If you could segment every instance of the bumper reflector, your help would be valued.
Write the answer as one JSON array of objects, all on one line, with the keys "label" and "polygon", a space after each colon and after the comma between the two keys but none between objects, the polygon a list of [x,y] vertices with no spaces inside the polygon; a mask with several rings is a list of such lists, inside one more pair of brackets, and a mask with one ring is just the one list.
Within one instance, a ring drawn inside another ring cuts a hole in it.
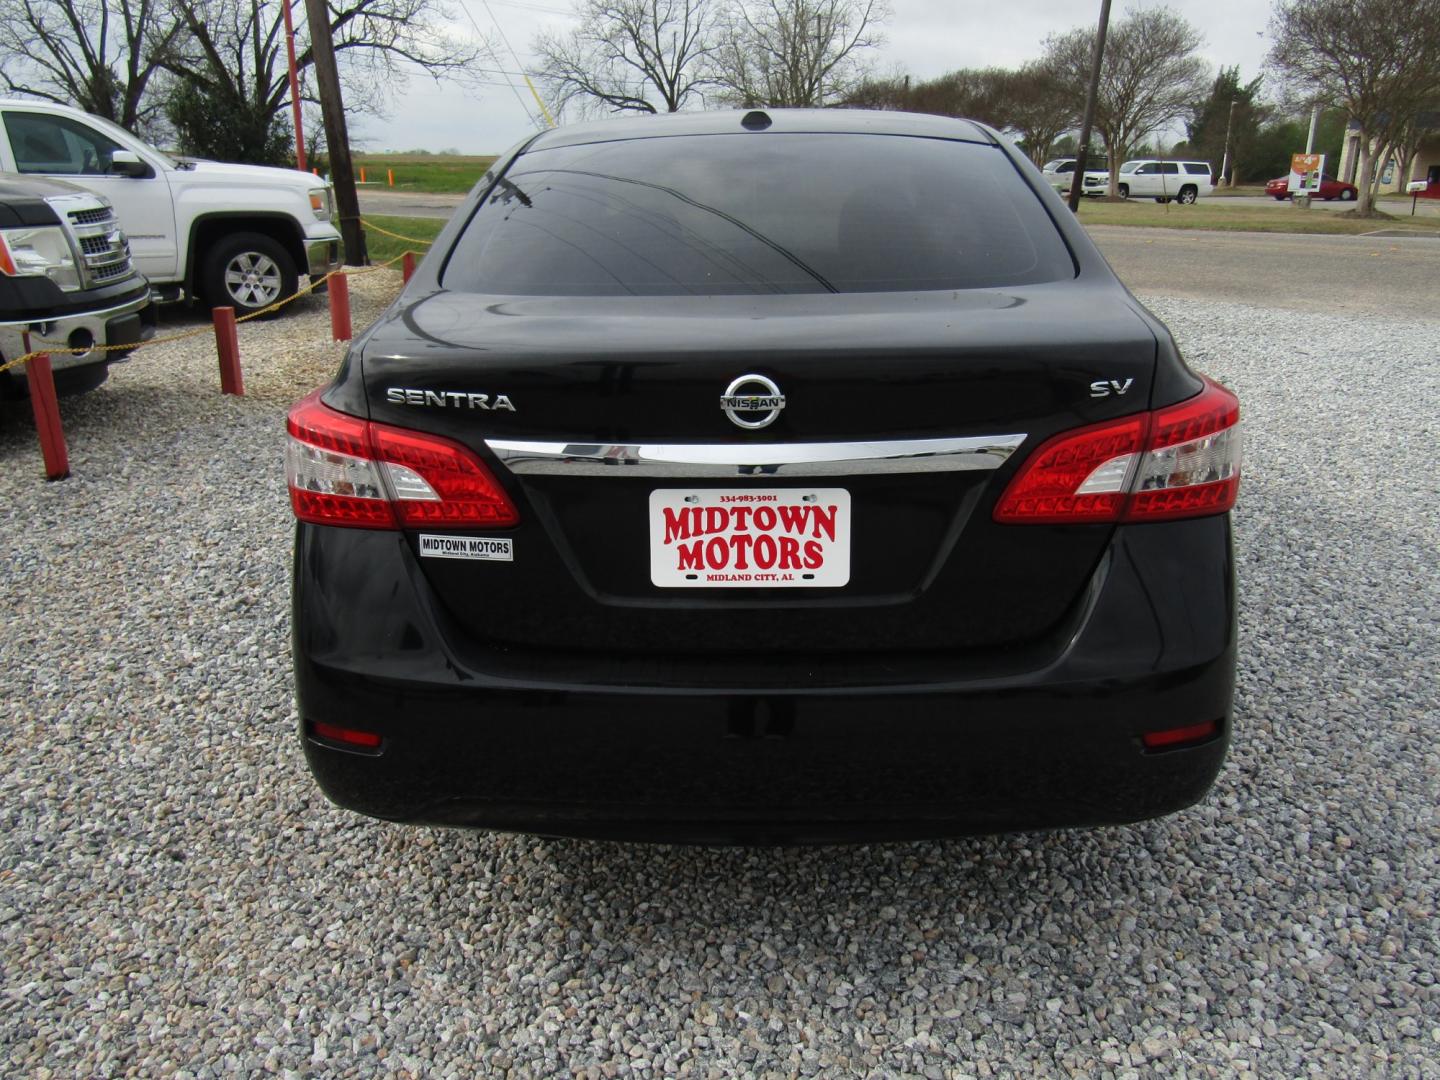
[{"label": "bumper reflector", "polygon": [[1152,750],[1173,747],[1180,744],[1198,742],[1215,736],[1219,730],[1219,722],[1213,720],[1181,727],[1143,733],[1141,737],[1144,748]]},{"label": "bumper reflector", "polygon": [[374,749],[380,746],[383,737],[376,733],[346,728],[321,722],[311,722],[312,735],[325,740],[368,749]]}]

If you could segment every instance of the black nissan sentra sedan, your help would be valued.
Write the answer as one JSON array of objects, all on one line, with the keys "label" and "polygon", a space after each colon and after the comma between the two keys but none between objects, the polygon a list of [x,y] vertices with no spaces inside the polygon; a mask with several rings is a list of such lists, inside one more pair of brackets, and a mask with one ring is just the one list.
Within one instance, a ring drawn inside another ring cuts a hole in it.
[{"label": "black nissan sentra sedan", "polygon": [[1239,483],[1238,402],[1228,390],[1186,368],[1167,329],[1129,294],[1035,168],[992,130],[966,121],[892,113],[778,110],[638,118],[565,127],[536,136],[498,161],[453,216],[403,294],[352,348],[336,379],[290,412],[287,473],[295,515],[294,656],[303,746],[319,786],[338,804],[382,819],[561,835],[708,842],[806,842],[1124,823],[1191,805],[1211,786],[1228,747],[1235,654],[1235,602],[1229,515]]}]

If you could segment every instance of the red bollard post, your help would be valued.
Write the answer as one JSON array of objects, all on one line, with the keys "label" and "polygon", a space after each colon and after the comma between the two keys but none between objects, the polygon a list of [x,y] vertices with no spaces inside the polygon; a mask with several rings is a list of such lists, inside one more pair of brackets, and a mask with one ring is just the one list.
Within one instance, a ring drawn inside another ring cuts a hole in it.
[{"label": "red bollard post", "polygon": [[237,327],[233,308],[228,306],[212,308],[212,317],[219,359],[220,377],[222,394],[242,396],[244,392],[239,353]]},{"label": "red bollard post", "polygon": [[402,263],[402,278],[404,283],[408,283],[411,279],[415,271],[416,265],[414,252],[407,251],[403,254]]},{"label": "red bollard post", "polygon": [[32,357],[25,365],[30,397],[40,443],[47,480],[60,480],[69,476],[68,452],[61,424],[51,364],[48,354],[41,353]]},{"label": "red bollard post", "polygon": [[332,329],[332,336],[335,341],[347,341],[352,339],[352,328],[347,276],[343,271],[333,275],[329,280],[328,294],[330,302]]}]

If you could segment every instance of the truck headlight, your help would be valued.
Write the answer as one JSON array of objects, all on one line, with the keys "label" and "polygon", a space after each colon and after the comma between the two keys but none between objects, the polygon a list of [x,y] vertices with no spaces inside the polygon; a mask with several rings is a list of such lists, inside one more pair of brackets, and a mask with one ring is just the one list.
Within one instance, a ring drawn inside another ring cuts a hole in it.
[{"label": "truck headlight", "polygon": [[80,274],[71,248],[63,229],[57,226],[0,230],[0,272],[12,277],[31,276],[46,276],[64,291],[78,290],[81,286]]},{"label": "truck headlight", "polygon": [[313,189],[309,191],[310,204],[315,215],[318,220],[327,221],[332,217],[331,194],[331,189],[326,187]]}]

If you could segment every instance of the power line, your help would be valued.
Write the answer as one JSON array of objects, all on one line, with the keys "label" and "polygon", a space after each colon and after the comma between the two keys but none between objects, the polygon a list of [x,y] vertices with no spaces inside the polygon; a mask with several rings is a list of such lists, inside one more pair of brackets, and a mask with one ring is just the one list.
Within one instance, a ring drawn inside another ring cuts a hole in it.
[{"label": "power line", "polygon": [[[523,70],[524,65],[494,13],[490,5],[489,0],[481,0],[481,1],[500,35],[502,40],[509,51],[517,67]],[[544,106],[536,94],[537,104],[544,113]],[[519,93],[518,88],[514,88],[517,99],[521,99],[523,108],[523,100]],[[526,111],[527,116],[534,120],[527,106]],[[549,117],[547,113],[545,117],[548,126]],[[531,88],[533,93],[533,85]]]},{"label": "power line", "polygon": [[[518,89],[507,74],[506,82],[530,123],[539,126],[535,118]],[[480,38],[484,40],[485,36],[473,14],[462,0],[460,5],[470,20]],[[509,48],[509,42],[495,18],[487,2],[486,9],[505,43]],[[517,68],[523,68],[523,65],[511,46],[510,51],[516,62]]]},{"label": "power line", "polygon": [[522,0],[494,0],[495,3],[511,7],[551,14],[567,16],[574,16],[574,11],[526,2]]}]

